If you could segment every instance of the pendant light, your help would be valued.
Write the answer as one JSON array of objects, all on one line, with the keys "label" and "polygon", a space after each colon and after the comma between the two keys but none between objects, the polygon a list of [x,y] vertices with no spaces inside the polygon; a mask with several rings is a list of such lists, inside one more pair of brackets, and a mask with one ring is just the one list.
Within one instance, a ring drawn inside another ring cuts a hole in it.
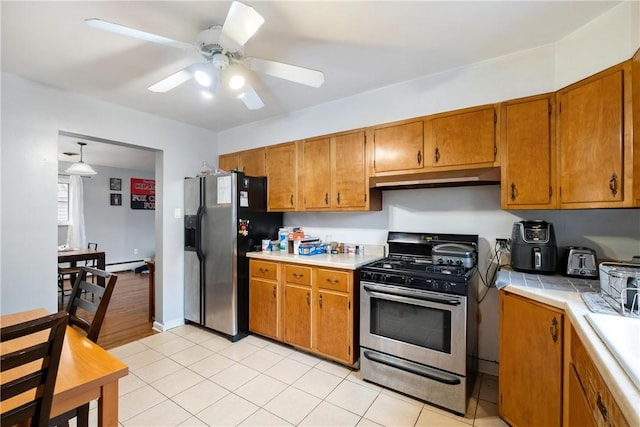
[{"label": "pendant light", "polygon": [[80,161],[73,164],[64,171],[72,175],[76,175],[85,176],[96,175],[97,173],[91,166],[83,162],[83,146],[88,145],[83,142],[77,142],[78,145],[80,145],[80,157],[81,155]]}]

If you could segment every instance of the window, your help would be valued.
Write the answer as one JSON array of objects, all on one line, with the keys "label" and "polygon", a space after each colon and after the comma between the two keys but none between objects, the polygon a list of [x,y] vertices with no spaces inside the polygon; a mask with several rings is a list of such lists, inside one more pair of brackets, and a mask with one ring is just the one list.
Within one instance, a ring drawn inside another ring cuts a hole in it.
[{"label": "window", "polygon": [[68,225],[69,219],[69,177],[58,176],[57,195],[57,219],[58,225]]}]

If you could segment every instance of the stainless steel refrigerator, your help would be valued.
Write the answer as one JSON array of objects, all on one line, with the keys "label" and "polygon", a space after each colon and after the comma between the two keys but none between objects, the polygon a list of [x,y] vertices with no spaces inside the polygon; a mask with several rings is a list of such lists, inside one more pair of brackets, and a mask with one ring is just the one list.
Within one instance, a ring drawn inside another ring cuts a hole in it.
[{"label": "stainless steel refrigerator", "polygon": [[245,254],[249,251],[260,250],[261,239],[277,239],[278,230],[282,225],[282,213],[266,212],[266,177],[248,177],[241,173],[232,172],[218,175],[185,179],[184,238],[184,270],[184,316],[187,323],[196,324],[223,334],[234,342],[248,334],[249,261]]}]

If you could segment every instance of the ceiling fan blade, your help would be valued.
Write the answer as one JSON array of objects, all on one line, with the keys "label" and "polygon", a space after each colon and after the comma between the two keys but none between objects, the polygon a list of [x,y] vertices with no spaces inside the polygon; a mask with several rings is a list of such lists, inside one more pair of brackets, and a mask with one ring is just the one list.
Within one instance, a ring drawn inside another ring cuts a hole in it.
[{"label": "ceiling fan blade", "polygon": [[161,36],[113,23],[96,18],[89,18],[84,21],[91,27],[124,35],[146,41],[169,46],[186,50],[189,50],[195,47],[191,44],[178,41]]},{"label": "ceiling fan blade", "polygon": [[320,71],[274,61],[251,57],[247,57],[243,61],[246,67],[251,70],[298,83],[318,88],[324,83],[324,74]]},{"label": "ceiling fan blade", "polygon": [[247,83],[245,83],[243,92],[238,95],[238,98],[242,100],[247,108],[250,110],[257,110],[263,108],[264,104],[262,100],[252,86]]},{"label": "ceiling fan blade", "polygon": [[239,50],[257,31],[264,22],[264,18],[251,7],[237,1],[234,1],[231,6],[222,28],[219,42],[221,46],[230,51],[235,52]]},{"label": "ceiling fan blade", "polygon": [[163,79],[149,87],[148,86],[148,90],[158,93],[164,93],[180,85],[190,79],[193,75],[193,74],[189,66]]}]

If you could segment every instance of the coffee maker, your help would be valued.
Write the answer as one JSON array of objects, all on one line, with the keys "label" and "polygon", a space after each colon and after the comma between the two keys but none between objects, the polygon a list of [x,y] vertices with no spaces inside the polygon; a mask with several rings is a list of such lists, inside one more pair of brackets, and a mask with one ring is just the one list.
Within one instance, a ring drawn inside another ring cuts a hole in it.
[{"label": "coffee maker", "polygon": [[511,242],[511,260],[510,264],[513,269],[517,271],[530,273],[551,274],[556,273],[557,255],[557,249],[554,231],[552,224],[541,220],[532,220],[530,221],[522,221],[514,223],[512,231]]}]

